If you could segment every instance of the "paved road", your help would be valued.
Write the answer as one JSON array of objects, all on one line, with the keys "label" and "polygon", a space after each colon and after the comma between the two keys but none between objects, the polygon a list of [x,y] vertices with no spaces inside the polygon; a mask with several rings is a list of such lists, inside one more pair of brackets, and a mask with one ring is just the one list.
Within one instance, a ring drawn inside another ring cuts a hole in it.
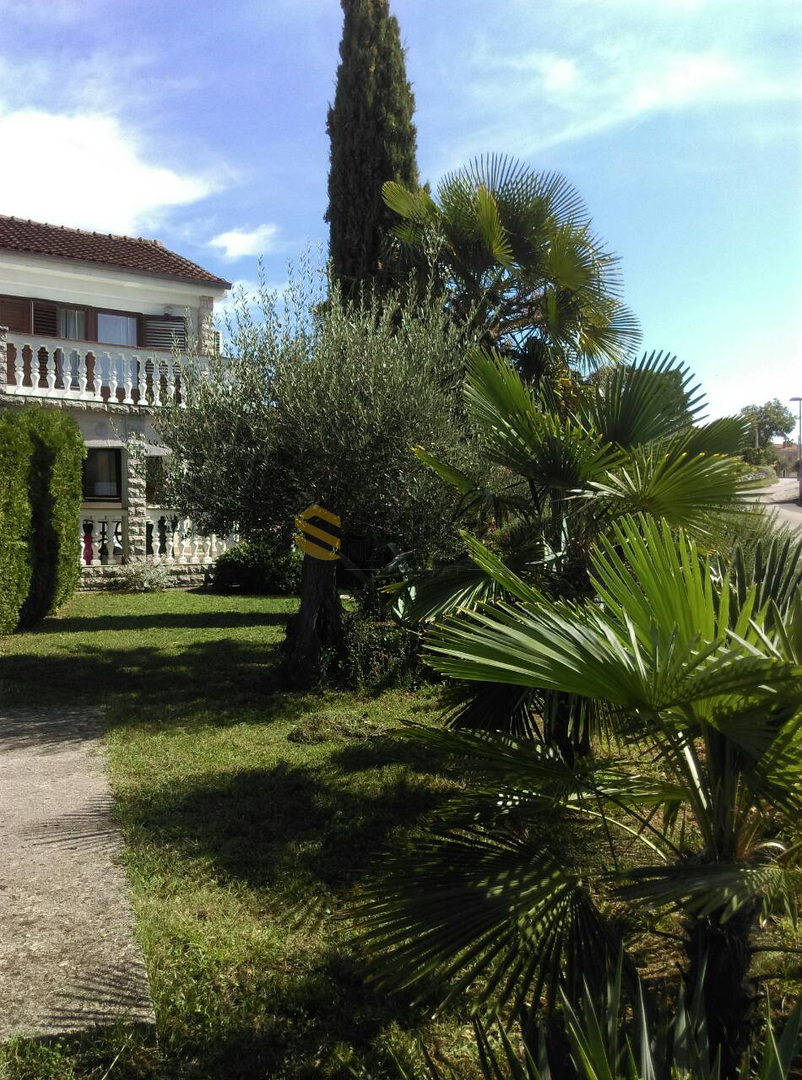
[{"label": "paved road", "polygon": [[98,717],[66,709],[46,714],[0,712],[0,1040],[16,1035],[40,1036],[78,1031],[122,1018],[149,1023],[154,1020],[142,954],[134,933],[128,885],[120,860],[122,841],[112,815],[112,803],[102,750],[102,725]]},{"label": "paved road", "polygon": [[770,488],[766,489],[762,496],[764,501],[777,511],[778,516],[781,521],[798,529],[802,530],[802,507],[798,502],[798,483],[795,477],[780,480]]}]

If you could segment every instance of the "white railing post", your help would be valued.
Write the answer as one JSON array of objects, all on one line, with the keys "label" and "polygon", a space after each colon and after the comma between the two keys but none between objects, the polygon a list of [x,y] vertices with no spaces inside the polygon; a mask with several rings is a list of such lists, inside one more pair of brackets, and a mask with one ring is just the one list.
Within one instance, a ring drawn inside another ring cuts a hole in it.
[{"label": "white railing post", "polygon": [[123,402],[128,403],[132,402],[132,396],[133,378],[132,365],[135,361],[127,356],[123,356],[123,392],[124,390]]},{"label": "white railing post", "polygon": [[88,383],[87,364],[86,354],[77,352],[78,362],[77,378],[78,384],[78,394],[81,399],[88,398],[87,387]]},{"label": "white railing post", "polygon": [[54,394],[57,375],[56,354],[56,349],[46,349],[46,380],[48,396],[52,396]]},{"label": "white railing post", "polygon": [[135,361],[136,369],[136,378],[137,404],[144,404],[146,392],[146,378],[145,361],[141,360],[137,357]]},{"label": "white railing post", "polygon": [[0,325],[0,385],[4,390],[8,389],[7,383],[8,379],[8,364],[7,341],[7,327]]},{"label": "white railing post", "polygon": [[108,360],[109,364],[108,377],[109,394],[108,401],[114,403],[117,399],[117,392],[119,384],[118,373],[118,356],[108,352]]}]

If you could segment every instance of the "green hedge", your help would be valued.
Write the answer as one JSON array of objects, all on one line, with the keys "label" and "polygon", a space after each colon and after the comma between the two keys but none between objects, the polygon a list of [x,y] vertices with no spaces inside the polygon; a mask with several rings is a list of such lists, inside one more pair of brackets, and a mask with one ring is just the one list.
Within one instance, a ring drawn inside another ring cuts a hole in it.
[{"label": "green hedge", "polygon": [[213,588],[223,591],[238,589],[243,592],[272,595],[295,595],[300,589],[303,558],[299,550],[291,545],[286,537],[261,541],[242,541],[220,555],[215,565],[213,580]]},{"label": "green hedge", "polygon": [[29,592],[31,577],[31,564],[29,554],[29,541],[31,522],[31,511],[28,493],[28,481],[33,447],[29,432],[19,423],[18,415],[2,414],[0,418],[0,633],[12,633],[18,625],[20,610]]},{"label": "green hedge", "polygon": [[33,447],[29,477],[29,495],[31,507],[31,584],[29,593],[20,613],[20,626],[28,626],[54,611],[73,594],[80,575],[78,525],[82,501],[82,469],[86,450],[77,422],[60,411],[33,406],[19,414],[19,421],[29,432]]},{"label": "green hedge", "polygon": [[78,426],[73,419],[59,411],[33,406],[18,412],[7,412],[0,419],[0,601],[0,632],[11,632],[19,626],[28,626],[57,609],[74,591],[80,575],[78,526],[82,497],[82,466],[86,451]]}]

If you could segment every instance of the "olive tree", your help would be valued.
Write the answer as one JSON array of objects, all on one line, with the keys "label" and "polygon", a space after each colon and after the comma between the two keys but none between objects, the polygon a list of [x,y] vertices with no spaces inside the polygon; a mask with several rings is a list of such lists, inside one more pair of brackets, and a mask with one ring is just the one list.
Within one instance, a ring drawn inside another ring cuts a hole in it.
[{"label": "olive tree", "polygon": [[[228,356],[192,364],[184,374],[181,405],[165,410],[159,422],[162,438],[172,452],[171,493],[178,509],[207,531],[237,530],[244,538],[291,532],[297,516],[314,504],[339,517],[343,533],[367,538],[376,548],[393,542],[423,561],[429,555],[446,556],[454,544],[450,502],[436,476],[410,452],[415,444],[438,447],[466,463],[473,460],[473,443],[466,429],[460,392],[466,343],[460,329],[444,314],[441,298],[377,300],[368,292],[359,306],[344,301],[337,287],[318,288],[309,272],[280,295],[261,290],[256,313],[240,295],[230,322]],[[299,615],[290,620],[284,658],[284,675],[289,685],[304,686],[314,679],[320,647],[341,647],[341,609],[336,580],[336,561],[305,555]],[[316,524],[330,534],[332,525],[323,519]]]}]

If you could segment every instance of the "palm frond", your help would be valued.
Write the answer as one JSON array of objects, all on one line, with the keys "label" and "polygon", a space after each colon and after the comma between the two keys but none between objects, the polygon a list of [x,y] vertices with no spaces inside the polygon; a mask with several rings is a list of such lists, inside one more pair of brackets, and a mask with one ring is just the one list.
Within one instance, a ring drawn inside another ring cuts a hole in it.
[{"label": "palm frond", "polygon": [[506,833],[490,833],[475,829],[456,834],[432,834],[417,842],[413,853],[386,861],[383,879],[368,886],[367,899],[355,912],[360,922],[359,938],[365,945],[387,957],[376,973],[380,985],[395,989],[417,986],[427,996],[435,994],[443,1006],[470,988],[476,1008],[496,999],[508,1002],[515,1011],[544,997],[551,1008],[561,987],[574,999],[581,990],[583,975],[593,986],[603,980],[607,957],[617,953],[619,943],[576,872],[525,837]]},{"label": "palm frond", "polygon": [[710,529],[711,518],[726,516],[736,504],[745,503],[750,494],[750,482],[744,479],[737,460],[723,455],[687,454],[677,445],[667,448],[658,445],[633,449],[626,464],[608,472],[604,478],[589,479],[588,484],[595,496],[614,505],[617,515],[642,513],[664,518],[672,524],[706,535]]},{"label": "palm frond", "polygon": [[774,903],[781,897],[789,897],[802,892],[802,872],[771,861],[746,863],[717,863],[647,867],[631,870],[625,876],[626,882],[616,890],[623,899],[646,901],[656,906],[683,910],[700,919],[716,914],[719,921],[725,922],[745,907],[752,905],[759,898],[768,904]]},{"label": "palm frond", "polygon": [[581,408],[583,416],[588,424],[610,441],[628,449],[647,444],[674,434],[691,423],[707,405],[687,366],[679,363],[673,355],[653,352],[644,355],[637,364],[615,366],[586,390]]}]

